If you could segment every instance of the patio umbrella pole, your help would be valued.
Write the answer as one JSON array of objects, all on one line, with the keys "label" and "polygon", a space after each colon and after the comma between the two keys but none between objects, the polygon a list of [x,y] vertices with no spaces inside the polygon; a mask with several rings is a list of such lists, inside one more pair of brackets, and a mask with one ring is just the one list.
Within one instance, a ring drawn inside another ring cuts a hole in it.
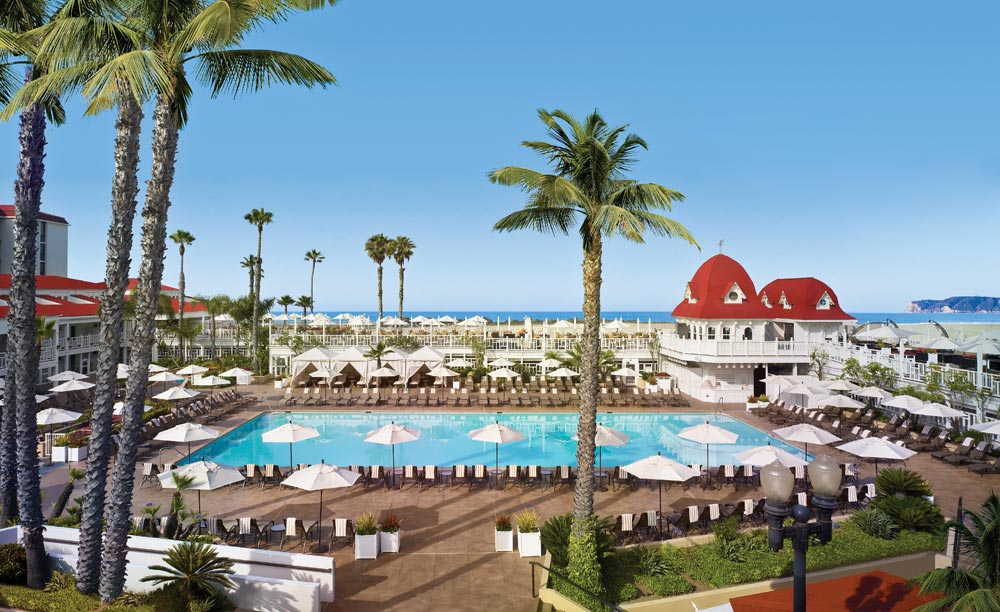
[{"label": "patio umbrella pole", "polygon": [[391,445],[392,461],[392,477],[391,475],[392,488],[395,488],[395,461],[394,448],[394,444]]},{"label": "patio umbrella pole", "polygon": [[657,518],[658,528],[660,539],[663,539],[662,526],[662,480],[658,481],[659,487],[659,507],[658,514]]},{"label": "patio umbrella pole", "polygon": [[289,467],[291,471],[294,467],[293,458],[293,447],[292,449],[293,443],[289,441],[289,460],[290,458]]},{"label": "patio umbrella pole", "polygon": [[326,552],[327,549],[322,542],[322,526],[323,504],[323,489],[320,489],[319,519],[317,526],[317,545],[312,549],[316,552]]}]

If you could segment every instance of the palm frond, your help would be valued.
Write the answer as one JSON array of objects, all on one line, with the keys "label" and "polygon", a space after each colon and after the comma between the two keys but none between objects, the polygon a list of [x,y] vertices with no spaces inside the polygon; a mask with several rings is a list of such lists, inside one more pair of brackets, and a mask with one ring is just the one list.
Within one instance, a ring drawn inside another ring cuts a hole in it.
[{"label": "palm frond", "polygon": [[169,90],[172,85],[167,68],[163,63],[160,56],[154,51],[141,49],[122,54],[101,65],[87,81],[83,88],[83,94],[90,100],[86,114],[95,114],[117,105],[127,91],[141,102],[152,99],[158,92]]},{"label": "palm frond", "polygon": [[[52,99],[79,90],[95,68],[96,64],[81,64],[39,75],[16,90],[7,102],[5,107],[0,113],[0,120],[7,121],[20,111],[34,104],[44,104],[47,108]],[[11,75],[16,85],[16,75]]]},{"label": "palm frond", "polygon": [[948,609],[951,612],[1000,612],[1000,596],[996,589],[981,588],[968,592],[953,600]]},{"label": "palm frond", "polygon": [[189,58],[198,60],[197,78],[211,88],[213,97],[224,91],[230,92],[235,96],[247,92],[258,91],[276,83],[301,85],[310,88],[317,85],[324,88],[328,85],[337,83],[335,77],[320,65],[298,55],[268,50],[240,50],[209,51]]},{"label": "palm frond", "polygon": [[193,48],[220,49],[238,42],[263,18],[258,11],[258,4],[250,0],[215,0],[206,6],[186,24],[184,28],[171,41],[170,55],[175,58],[180,58]]},{"label": "palm frond", "polygon": [[35,54],[36,63],[43,64],[49,71],[73,66],[81,62],[113,58],[118,55],[141,47],[141,36],[137,31],[112,18],[88,16],[57,18],[41,27],[26,34],[33,40],[36,47]]},{"label": "palm frond", "polygon": [[604,205],[599,207],[591,217],[593,228],[603,236],[613,237],[618,234],[630,241],[640,244],[644,243],[644,235],[647,227],[642,217],[637,213],[621,207]]},{"label": "palm frond", "polygon": [[568,234],[575,221],[576,212],[572,209],[543,207],[527,207],[509,214],[496,222],[493,229],[502,232],[509,232],[526,229],[534,230],[542,233],[557,234]]},{"label": "palm frond", "polygon": [[15,72],[12,65],[5,63],[0,63],[0,104],[7,105],[21,86],[22,80]]},{"label": "palm frond", "polygon": [[644,210],[651,209],[672,210],[672,203],[684,201],[684,194],[654,183],[640,183],[633,181],[617,181],[614,185],[615,190],[608,195],[608,201],[614,205],[631,210]]}]

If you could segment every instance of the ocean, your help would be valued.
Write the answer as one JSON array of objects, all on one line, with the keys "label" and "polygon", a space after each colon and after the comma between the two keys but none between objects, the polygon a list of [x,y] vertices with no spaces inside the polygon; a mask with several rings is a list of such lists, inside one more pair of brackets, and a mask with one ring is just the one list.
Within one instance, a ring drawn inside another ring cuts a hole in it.
[{"label": "ocean", "polygon": [[[898,324],[925,323],[932,320],[942,324],[1000,323],[1000,313],[894,313],[882,312],[866,313],[856,312],[851,314],[857,318],[859,323],[891,320]],[[477,311],[430,310],[426,311],[403,311],[406,318],[422,315],[428,317],[438,317],[448,315],[460,320],[477,315],[483,316],[491,321],[523,320],[525,316],[530,316],[534,321],[564,319],[572,321],[573,319],[582,320],[583,316],[582,311]],[[638,320],[644,323],[651,321],[655,323],[675,321],[668,311],[609,311],[602,312],[602,318],[608,320],[621,319],[627,322]],[[377,315],[377,311],[325,311],[328,316],[333,317],[345,312],[356,315],[363,314],[374,320]],[[385,310],[385,315],[395,315],[396,311]],[[296,312],[296,308],[290,308],[290,312]]]}]

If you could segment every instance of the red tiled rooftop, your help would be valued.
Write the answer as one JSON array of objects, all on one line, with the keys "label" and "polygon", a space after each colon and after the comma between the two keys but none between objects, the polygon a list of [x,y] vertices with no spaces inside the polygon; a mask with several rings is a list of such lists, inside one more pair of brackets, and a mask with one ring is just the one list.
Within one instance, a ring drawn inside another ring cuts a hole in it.
[{"label": "red tiled rooftop", "polygon": [[[39,220],[50,222],[54,222],[68,225],[68,221],[63,217],[43,212],[39,212]],[[2,204],[0,207],[0,217],[9,218],[13,218],[15,213],[13,204]]]}]

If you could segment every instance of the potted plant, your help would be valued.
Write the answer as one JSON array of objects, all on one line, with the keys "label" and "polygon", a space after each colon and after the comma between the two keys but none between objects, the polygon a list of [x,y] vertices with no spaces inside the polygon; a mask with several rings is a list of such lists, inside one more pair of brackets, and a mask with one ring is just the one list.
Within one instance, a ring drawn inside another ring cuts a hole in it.
[{"label": "potted plant", "polygon": [[52,462],[67,462],[67,450],[69,442],[69,436],[64,434],[56,436],[52,439],[51,456]]},{"label": "potted plant", "polygon": [[379,528],[379,547],[382,552],[391,553],[399,553],[400,541],[401,536],[400,529],[401,520],[395,513],[389,512],[383,518]]},{"label": "potted plant", "polygon": [[495,519],[495,546],[496,552],[512,552],[514,549],[514,538],[512,521],[510,516],[505,514],[498,514]]},{"label": "potted plant", "polygon": [[514,515],[513,519],[517,527],[517,547],[521,557],[527,557],[542,556],[542,551],[540,533],[540,518],[536,511],[530,510],[524,510]]},{"label": "potted plant", "polygon": [[747,398],[746,405],[746,409],[749,410],[757,408],[759,405],[757,396],[752,395]]},{"label": "potted plant", "polygon": [[73,432],[67,437],[69,438],[66,451],[66,460],[70,462],[86,461],[88,454],[89,437],[80,432]]},{"label": "potted plant", "polygon": [[357,517],[354,524],[355,536],[355,559],[373,559],[377,558],[379,551],[379,544],[378,529],[373,513],[366,513]]}]

